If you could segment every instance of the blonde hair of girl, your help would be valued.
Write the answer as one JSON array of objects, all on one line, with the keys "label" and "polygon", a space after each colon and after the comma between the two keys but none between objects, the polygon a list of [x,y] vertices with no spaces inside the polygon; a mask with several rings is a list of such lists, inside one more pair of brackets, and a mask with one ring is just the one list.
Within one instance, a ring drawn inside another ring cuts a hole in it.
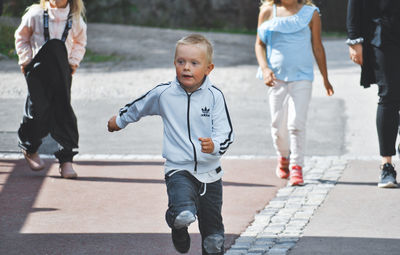
[{"label": "blonde hair of girl", "polygon": [[[73,19],[78,20],[82,16],[85,20],[85,14],[86,10],[84,4],[82,0],[68,0],[68,2],[70,6],[70,10],[71,14],[73,17]],[[33,7],[35,7],[39,6],[43,9],[47,8],[46,7],[46,2],[48,2],[48,0],[40,0],[40,3],[38,4],[34,4],[26,9],[28,10]]]},{"label": "blonde hair of girl", "polygon": [[[282,3],[281,2],[280,0],[261,0],[261,7],[269,5],[278,4]],[[314,5],[312,1],[313,0],[298,0],[298,3],[301,3],[307,5]]]}]

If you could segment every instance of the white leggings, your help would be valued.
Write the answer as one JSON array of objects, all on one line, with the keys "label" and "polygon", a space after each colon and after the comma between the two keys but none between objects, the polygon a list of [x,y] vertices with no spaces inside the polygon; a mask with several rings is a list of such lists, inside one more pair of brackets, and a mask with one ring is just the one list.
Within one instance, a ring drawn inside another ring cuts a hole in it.
[{"label": "white leggings", "polygon": [[290,164],[303,167],[304,163],[305,137],[305,131],[308,108],[312,92],[312,82],[307,80],[288,82],[278,80],[274,86],[269,88],[269,99],[271,118],[271,133],[274,147],[279,157],[288,157],[290,153]]}]

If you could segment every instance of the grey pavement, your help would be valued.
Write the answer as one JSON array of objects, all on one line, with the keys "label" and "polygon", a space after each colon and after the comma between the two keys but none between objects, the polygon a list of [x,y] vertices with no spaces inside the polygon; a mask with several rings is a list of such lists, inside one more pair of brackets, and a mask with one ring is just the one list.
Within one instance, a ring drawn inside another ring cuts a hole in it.
[{"label": "grey pavement", "polygon": [[334,188],[329,194],[325,202],[318,210],[313,217],[296,246],[288,254],[293,255],[318,254],[350,254],[354,255],[369,254],[400,254],[400,228],[399,205],[398,201],[399,197],[399,189],[377,189],[376,184],[377,176],[376,165],[376,161],[366,160],[348,160],[347,165],[341,177]]},{"label": "grey pavement", "polygon": [[[330,79],[336,92],[333,97],[326,97],[319,73],[316,68],[313,94],[308,117],[305,177],[307,185],[295,188],[285,187],[268,194],[262,207],[251,207],[253,217],[246,218],[247,226],[229,238],[232,245],[226,254],[400,254],[400,204],[394,199],[399,198],[399,189],[384,190],[376,188],[379,172],[378,144],[375,126],[376,97],[377,88],[363,89],[358,85],[360,68],[350,63],[343,38],[324,40]],[[99,163],[96,167],[101,168],[101,162],[125,159],[133,163],[145,160],[159,160],[162,146],[162,123],[158,117],[148,117],[118,133],[109,134],[106,130],[106,122],[119,108],[159,83],[171,80],[174,75],[171,57],[175,41],[188,32],[182,31],[93,24],[89,24],[89,48],[101,52],[127,55],[127,60],[117,63],[89,64],[84,62],[73,79],[72,102],[77,116],[80,135],[80,153],[77,158],[78,165],[88,159]],[[235,173],[243,176],[264,171],[273,172],[274,153],[269,132],[269,112],[266,87],[254,77],[257,69],[253,50],[254,36],[213,33],[204,33],[214,42],[216,68],[211,74],[211,80],[224,92],[231,115],[237,139],[226,155],[226,160],[239,160],[243,164],[248,160],[267,160],[266,169],[246,169]],[[26,90],[23,78],[14,62],[2,60],[0,66],[0,163],[9,160],[18,162],[21,157],[16,146],[16,133],[22,112]],[[56,145],[51,139],[47,139],[40,153],[50,154]],[[29,226],[31,217],[37,223],[39,214],[27,213],[25,225]],[[125,34],[118,47],[111,40],[120,34],[122,30]],[[126,236],[112,235],[115,242],[128,240]],[[40,231],[40,225],[35,225],[30,234]],[[44,183],[43,189],[52,183],[50,178]],[[42,220],[52,216],[50,208]],[[1,185],[9,187],[10,183],[6,178]],[[65,233],[59,230],[53,230],[48,233]],[[49,200],[49,196],[38,197]],[[242,210],[243,206],[238,206],[237,211]],[[65,232],[74,231],[66,227]],[[263,184],[277,181],[272,179]],[[142,254],[134,251],[130,254]],[[95,175],[95,168],[90,173]]]}]

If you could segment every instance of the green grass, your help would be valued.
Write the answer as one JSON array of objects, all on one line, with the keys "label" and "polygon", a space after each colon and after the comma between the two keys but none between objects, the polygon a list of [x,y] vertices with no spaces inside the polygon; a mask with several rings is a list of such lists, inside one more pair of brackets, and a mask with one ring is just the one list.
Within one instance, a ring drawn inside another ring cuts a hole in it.
[{"label": "green grass", "polygon": [[83,62],[93,63],[112,62],[119,62],[125,60],[125,57],[118,55],[114,54],[108,55],[103,55],[87,49],[84,57]]},{"label": "green grass", "polygon": [[0,52],[1,54],[10,58],[17,58],[17,56],[15,52],[14,39],[14,32],[16,28],[8,25],[0,24]]}]

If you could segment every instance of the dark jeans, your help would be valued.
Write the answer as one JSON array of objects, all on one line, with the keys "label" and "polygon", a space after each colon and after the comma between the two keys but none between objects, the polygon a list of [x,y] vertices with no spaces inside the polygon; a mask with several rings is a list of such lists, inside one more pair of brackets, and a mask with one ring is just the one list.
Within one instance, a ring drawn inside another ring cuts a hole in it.
[{"label": "dark jeans", "polygon": [[[166,175],[165,177],[168,196],[168,209],[166,212],[166,220],[169,227],[174,228],[174,223],[175,219],[182,211],[189,210],[195,215],[197,215],[199,228],[202,240],[203,255],[214,254],[223,254],[223,250],[221,253],[207,253],[204,247],[204,240],[211,235],[220,235],[224,239],[224,229],[221,212],[222,206],[222,181],[220,180],[213,183],[209,183],[205,184],[200,182],[187,171],[179,171],[170,176]],[[206,190],[205,194],[201,196],[204,191],[205,188]]]},{"label": "dark jeans", "polygon": [[65,45],[61,40],[49,40],[41,49],[31,62],[27,65],[25,78],[28,86],[28,95],[25,106],[24,115],[18,133],[20,147],[30,153],[35,153],[41,144],[43,138],[49,134],[54,138],[60,146],[60,150],[54,153],[60,162],[72,162],[72,158],[77,153],[72,150],[78,147],[78,134],[77,121],[74,112],[70,103],[71,86],[72,78]]},{"label": "dark jeans", "polygon": [[380,152],[380,156],[392,156],[396,154],[395,146],[398,133],[399,129],[399,121],[400,99],[400,88],[395,88],[395,89],[385,86],[380,85],[378,94],[380,97],[378,104],[376,122],[379,142]]}]

